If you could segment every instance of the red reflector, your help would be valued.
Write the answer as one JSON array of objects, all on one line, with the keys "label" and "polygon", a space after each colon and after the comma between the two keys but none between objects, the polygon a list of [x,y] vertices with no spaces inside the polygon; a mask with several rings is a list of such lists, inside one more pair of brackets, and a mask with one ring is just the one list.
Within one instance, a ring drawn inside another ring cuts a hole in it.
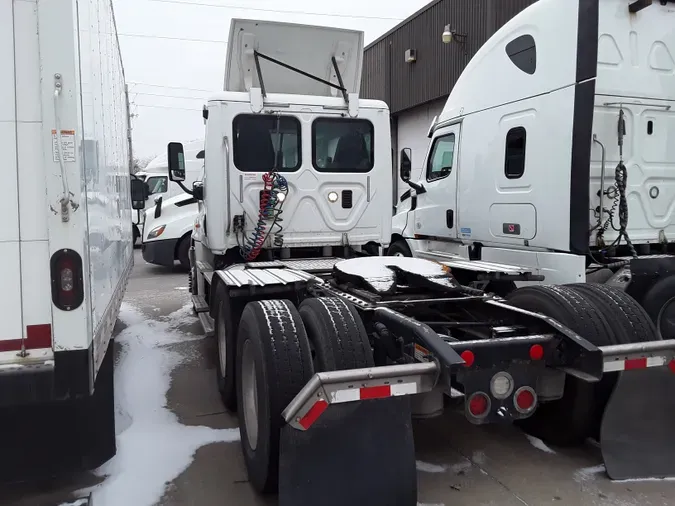
[{"label": "red reflector", "polygon": [[470,367],[474,364],[475,360],[475,356],[473,352],[469,350],[465,350],[460,354],[461,358],[465,361],[465,365],[466,367]]},{"label": "red reflector", "polygon": [[39,325],[28,325],[26,328],[27,343],[25,347],[29,349],[52,348],[51,324],[41,324]]},{"label": "red reflector", "polygon": [[623,370],[627,370],[642,369],[647,368],[647,358],[639,358],[637,359],[631,359],[625,360],[625,369]]},{"label": "red reflector", "polygon": [[320,416],[324,412],[328,406],[328,403],[323,399],[316,402],[305,415],[306,416],[302,417],[298,423],[305,429],[308,429]]},{"label": "red reflector", "polygon": [[541,345],[537,344],[534,344],[530,349],[529,353],[532,360],[540,360],[543,358],[544,354],[544,349]]},{"label": "red reflector", "polygon": [[52,347],[51,324],[40,324],[38,325],[30,325],[26,326],[26,337],[24,340],[20,339],[0,340],[0,352],[19,351],[22,349],[22,341],[24,349],[29,350],[48,348]]},{"label": "red reflector", "polygon": [[671,361],[668,365],[669,368],[671,372],[675,373],[675,360],[671,360]]},{"label": "red reflector", "polygon": [[534,404],[535,400],[534,394],[529,390],[521,390],[516,397],[516,403],[519,408],[524,411],[531,409]]},{"label": "red reflector", "polygon": [[391,396],[391,387],[388,385],[381,386],[369,387],[360,388],[360,400],[372,399],[385,398]]},{"label": "red reflector", "polygon": [[487,412],[489,405],[489,400],[486,395],[481,393],[476,393],[469,401],[469,411],[473,416],[478,417],[482,416]]}]

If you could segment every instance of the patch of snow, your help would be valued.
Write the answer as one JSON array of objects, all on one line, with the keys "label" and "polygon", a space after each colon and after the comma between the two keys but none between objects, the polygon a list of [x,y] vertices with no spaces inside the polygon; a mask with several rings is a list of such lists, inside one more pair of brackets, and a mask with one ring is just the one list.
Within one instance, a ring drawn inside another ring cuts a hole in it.
[{"label": "patch of snow", "polygon": [[176,287],[173,289],[182,291],[184,290],[188,290],[188,287],[187,287],[179,286],[181,287]]},{"label": "patch of snow", "polygon": [[675,482],[675,477],[666,477],[664,478],[641,478],[633,479],[615,480],[611,480],[612,483],[628,483],[651,482]]},{"label": "patch of snow", "polygon": [[62,503],[60,506],[86,506],[88,503],[88,499],[80,499],[73,502]]},{"label": "patch of snow", "polygon": [[468,470],[472,468],[473,465],[471,461],[467,460],[465,460],[461,462],[450,466],[450,470],[455,474],[459,474]]},{"label": "patch of snow", "polygon": [[387,256],[388,257],[363,257],[356,259],[344,260],[336,263],[335,268],[348,275],[357,276],[364,279],[374,288],[379,291],[386,291],[395,284],[395,274],[389,266],[399,267],[420,276],[430,278],[435,282],[450,287],[458,286],[454,279],[449,276],[444,265],[433,261],[419,258]]},{"label": "patch of snow", "polygon": [[556,452],[547,446],[542,440],[530,435],[525,434],[530,443],[536,448],[544,452],[552,454],[556,454]]},{"label": "patch of snow", "polygon": [[594,480],[597,475],[606,471],[604,464],[600,464],[600,465],[578,469],[574,474],[574,478],[577,482],[581,481],[585,481]]},{"label": "patch of snow", "polygon": [[203,426],[183,426],[166,405],[172,370],[183,361],[184,357],[171,351],[164,345],[186,340],[174,328],[185,308],[170,315],[162,322],[148,320],[141,312],[123,302],[119,319],[128,326],[115,339],[122,347],[120,360],[116,366],[115,386],[118,420],[122,426],[117,438],[117,455],[96,470],[95,474],[105,477],[104,481],[88,490],[93,493],[92,502],[98,506],[117,506],[121,505],[150,506],[159,503],[167,485],[183,472],[191,463],[197,450],[202,446],[214,443],[228,443],[240,440],[239,429],[218,430]]},{"label": "patch of snow", "polygon": [[421,472],[432,473],[442,473],[446,471],[446,467],[441,465],[432,464],[417,460],[416,465],[417,470]]}]

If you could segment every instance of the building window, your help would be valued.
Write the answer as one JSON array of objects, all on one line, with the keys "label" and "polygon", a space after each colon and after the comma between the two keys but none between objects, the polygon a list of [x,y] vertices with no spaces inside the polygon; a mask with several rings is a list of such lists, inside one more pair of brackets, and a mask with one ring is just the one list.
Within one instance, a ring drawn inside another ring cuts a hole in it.
[{"label": "building window", "polygon": [[427,164],[427,173],[426,177],[427,181],[434,181],[446,177],[451,173],[454,161],[455,141],[455,133],[439,137],[435,140]]},{"label": "building window", "polygon": [[526,130],[522,127],[516,127],[508,131],[506,138],[505,161],[505,176],[509,179],[518,179],[524,174],[525,166],[526,142]]},{"label": "building window", "polygon": [[233,121],[233,146],[234,164],[238,170],[246,172],[267,172],[274,169],[281,171],[295,171],[301,166],[301,126],[297,118],[290,116],[286,116],[250,114],[243,114],[235,117]]},{"label": "building window", "polygon": [[149,195],[160,193],[165,193],[167,190],[168,182],[168,178],[165,176],[155,176],[147,178],[147,183],[149,190]]},{"label": "building window", "polygon": [[507,44],[505,49],[508,56],[513,63],[521,70],[531,75],[535,73],[537,60],[536,49],[536,45],[534,39],[531,35],[522,35]]},{"label": "building window", "polygon": [[321,118],[314,121],[312,127],[312,134],[313,138],[312,147],[313,165],[316,170],[322,172],[355,172],[360,173],[370,171],[374,165],[374,136],[373,126],[370,121],[358,119],[332,118]]}]

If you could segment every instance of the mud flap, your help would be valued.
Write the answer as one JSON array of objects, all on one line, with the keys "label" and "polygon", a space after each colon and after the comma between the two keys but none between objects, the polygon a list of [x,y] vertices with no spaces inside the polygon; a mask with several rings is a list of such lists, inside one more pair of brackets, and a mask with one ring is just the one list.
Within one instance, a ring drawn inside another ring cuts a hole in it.
[{"label": "mud flap", "polygon": [[345,506],[371,506],[375,504],[385,504],[389,506],[417,506],[417,479],[411,418],[410,399],[405,396],[361,402],[331,405],[307,431],[298,430],[287,424],[282,428],[280,446],[279,484],[279,506]]},{"label": "mud flap", "polygon": [[602,454],[608,476],[615,480],[675,477],[675,375],[666,367],[654,367],[640,370],[633,370],[620,373],[617,383],[605,409],[601,425],[600,440]]}]

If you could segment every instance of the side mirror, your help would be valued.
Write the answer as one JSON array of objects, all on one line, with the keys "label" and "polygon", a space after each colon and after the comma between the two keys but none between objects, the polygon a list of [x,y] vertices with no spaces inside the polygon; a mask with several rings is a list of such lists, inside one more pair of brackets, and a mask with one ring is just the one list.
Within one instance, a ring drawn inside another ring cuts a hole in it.
[{"label": "side mirror", "polygon": [[148,199],[149,195],[148,187],[146,183],[140,179],[132,177],[130,183],[131,191],[132,209],[137,210],[144,209],[146,200]]},{"label": "side mirror", "polygon": [[169,179],[174,182],[181,182],[185,181],[185,163],[183,147],[182,143],[172,142],[168,144],[167,157],[168,163]]},{"label": "side mirror", "polygon": [[411,158],[411,148],[405,148],[401,150],[400,157],[400,163],[399,167],[401,179],[405,182],[409,182],[411,178],[411,171],[412,167]]},{"label": "side mirror", "polygon": [[192,189],[194,198],[199,201],[203,201],[204,199],[204,193],[203,182],[201,181],[194,181]]}]

